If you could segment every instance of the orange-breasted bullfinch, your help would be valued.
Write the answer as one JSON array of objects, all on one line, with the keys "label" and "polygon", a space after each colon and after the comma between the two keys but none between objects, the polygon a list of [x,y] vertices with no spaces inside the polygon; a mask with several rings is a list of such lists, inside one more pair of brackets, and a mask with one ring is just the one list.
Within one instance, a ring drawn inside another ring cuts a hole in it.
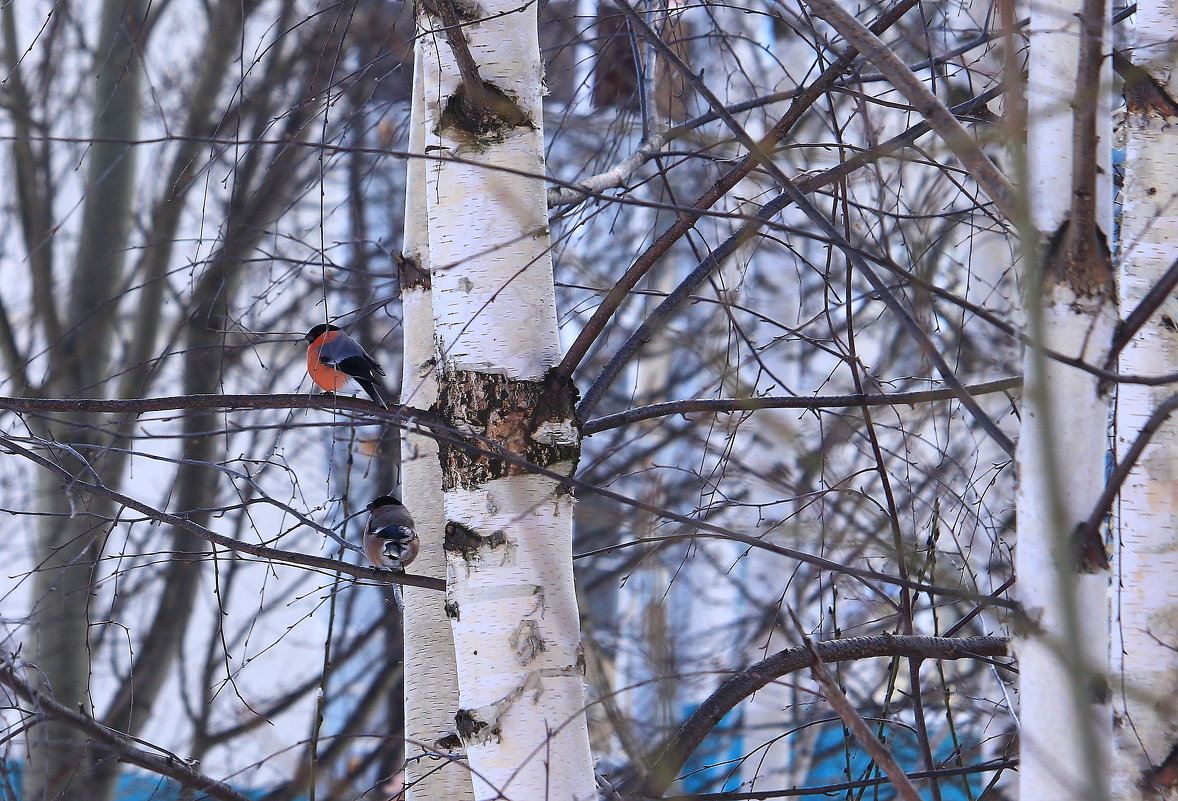
[{"label": "orange-breasted bullfinch", "polygon": [[312,328],[303,338],[309,342],[307,353],[307,371],[314,383],[328,392],[335,392],[344,387],[349,379],[354,380],[379,405],[388,408],[380,392],[378,375],[385,375],[383,369],[364,349],[359,343],[335,325],[319,324]]},{"label": "orange-breasted bullfinch", "polygon": [[416,558],[419,551],[419,540],[415,531],[413,518],[398,498],[388,495],[376,497],[367,507],[371,515],[364,529],[363,544],[367,558],[376,567],[390,570],[401,571]]}]

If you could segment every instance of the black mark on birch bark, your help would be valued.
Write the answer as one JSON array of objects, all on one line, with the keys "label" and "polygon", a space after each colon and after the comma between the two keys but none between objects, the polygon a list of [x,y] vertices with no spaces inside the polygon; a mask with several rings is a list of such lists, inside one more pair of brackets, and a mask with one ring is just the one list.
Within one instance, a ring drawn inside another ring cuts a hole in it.
[{"label": "black mark on birch bark", "polygon": [[[494,479],[527,473],[525,466],[503,459],[500,455],[510,455],[548,469],[563,465],[560,470],[571,474],[579,458],[579,433],[573,423],[571,397],[560,402],[544,395],[550,391],[545,382],[513,380],[503,376],[469,371],[447,371],[439,377],[438,412],[454,429],[469,433],[466,443],[438,442],[445,491],[456,487],[475,488]],[[553,436],[563,412],[569,414],[563,423],[568,436]]]},{"label": "black mark on birch bark", "polygon": [[461,84],[447,100],[439,121],[437,134],[451,137],[464,147],[480,150],[490,145],[504,141],[512,130],[518,127],[535,128],[530,118],[518,104],[517,100],[488,81],[482,81],[483,97],[478,101],[469,100],[465,85]]},{"label": "black mark on birch bark", "polygon": [[408,289],[430,290],[431,282],[429,271],[423,268],[416,257],[399,252],[393,255],[398,274],[400,287],[402,292]]},{"label": "black mark on birch bark", "polygon": [[471,562],[479,558],[483,549],[501,547],[507,545],[507,538],[505,532],[498,530],[485,536],[480,535],[472,529],[460,523],[453,521],[448,521],[445,527],[443,547],[445,552],[461,554],[464,561]]},{"label": "black mark on birch bark", "polygon": [[1142,778],[1140,783],[1143,789],[1153,797],[1161,797],[1162,793],[1178,786],[1178,741],[1171,748],[1167,756],[1160,765],[1150,768]]}]

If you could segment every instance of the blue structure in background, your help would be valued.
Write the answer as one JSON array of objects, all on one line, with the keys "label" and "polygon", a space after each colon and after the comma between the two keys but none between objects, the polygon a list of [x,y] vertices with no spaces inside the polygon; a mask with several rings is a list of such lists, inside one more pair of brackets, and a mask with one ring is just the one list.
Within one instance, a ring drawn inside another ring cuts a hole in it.
[{"label": "blue structure in background", "polygon": [[[741,786],[742,756],[757,745],[738,735],[743,717],[738,707],[727,715],[688,760],[680,783],[684,794],[735,792],[751,789]],[[814,760],[803,787],[826,787],[881,777],[882,772],[840,723],[823,724],[815,746]],[[915,733],[904,727],[890,727],[885,744],[900,765],[910,773],[920,771],[920,755]],[[983,775],[975,774],[941,778],[938,783],[943,801],[974,801],[985,787],[988,779]],[[889,801],[897,796],[890,783],[884,782],[878,786],[829,792],[811,797],[867,799],[871,801]],[[934,761],[944,764],[953,756],[952,743],[947,739],[934,752]],[[929,798],[932,794],[926,790],[921,793],[922,798]],[[757,786],[756,790],[781,789]],[[689,715],[695,708],[690,707],[686,711]]]},{"label": "blue structure in background", "polygon": [[[744,715],[739,707],[724,717],[686,763],[680,783],[684,794],[741,791],[742,758],[750,744],[739,735]],[[854,739],[838,722],[823,725],[816,744],[814,763],[806,778],[804,787],[824,787],[878,777],[882,774]],[[146,772],[131,771],[122,775],[115,801],[179,801],[182,785]],[[892,727],[886,745],[900,765],[910,772],[919,770],[920,759],[915,734],[907,728]],[[946,777],[938,781],[943,801],[973,801],[985,786],[987,780],[981,775]],[[0,762],[0,801],[19,801],[21,764],[13,762]],[[868,799],[872,801],[888,801],[897,797],[894,789],[886,782],[878,786],[833,792],[813,797]],[[949,760],[953,746],[947,741],[933,756],[939,763]],[[267,791],[238,789],[247,797],[261,801]],[[208,797],[197,792],[193,797],[199,799]],[[690,715],[694,706],[685,710]],[[921,797],[929,798],[926,790]]]},{"label": "blue structure in background", "polygon": [[[182,785],[159,776],[145,772],[128,770],[121,776],[115,796],[116,801],[179,801],[183,789]],[[19,801],[20,780],[23,767],[18,761],[0,762],[0,801]],[[266,796],[266,791],[235,788],[248,798],[260,800]],[[190,792],[188,797],[197,800],[209,797],[199,792]]]},{"label": "blue structure in background", "polygon": [[[853,737],[839,723],[824,726],[816,745],[814,765],[807,776],[806,786],[829,786],[879,777],[883,774]],[[920,753],[915,733],[907,728],[889,726],[889,734],[885,744],[901,767],[910,773],[920,771]],[[983,776],[977,774],[942,778],[937,781],[943,801],[973,801],[985,786],[986,780]],[[885,801],[896,798],[896,793],[890,782],[878,786],[848,791],[851,797]],[[952,743],[946,740],[941,748],[933,750],[934,763],[945,763],[953,756]],[[922,798],[929,798],[932,794],[926,790],[920,793]],[[917,781],[917,790],[921,790],[921,783]]]},{"label": "blue structure in background", "polygon": [[[698,794],[710,792],[737,792],[740,788],[740,778],[743,740],[737,733],[743,721],[743,711],[738,707],[727,714],[704,740],[688,760],[683,769],[683,778],[680,783],[685,794]],[[686,707],[684,718],[695,712],[697,705]]]}]

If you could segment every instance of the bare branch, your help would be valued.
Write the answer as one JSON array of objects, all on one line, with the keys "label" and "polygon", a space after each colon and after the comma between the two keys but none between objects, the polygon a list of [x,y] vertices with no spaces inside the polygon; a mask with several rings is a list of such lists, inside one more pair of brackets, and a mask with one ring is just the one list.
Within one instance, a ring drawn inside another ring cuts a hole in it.
[{"label": "bare branch", "polygon": [[87,735],[117,755],[120,761],[130,763],[167,777],[222,801],[250,801],[246,796],[224,783],[202,774],[174,754],[159,749],[163,754],[152,753],[140,747],[122,733],[104,726],[92,717],[65,707],[50,696],[34,688],[19,675],[15,664],[7,657],[0,654],[0,681],[36,709],[34,717],[61,721]]},{"label": "bare branch", "polygon": [[870,729],[839,686],[827,668],[815,644],[805,631],[794,610],[790,608],[789,613],[796,629],[811,657],[810,672],[819,685],[826,699],[876,764],[880,766],[904,801],[920,801],[920,796],[889,750]]},{"label": "bare branch", "polygon": [[786,675],[811,667],[817,659],[829,663],[884,657],[900,657],[955,660],[1006,655],[1009,639],[997,636],[954,638],[896,635],[881,635],[832,640],[798,646],[781,651],[734,674],[726,680],[655,750],[650,773],[641,780],[640,794],[660,798],[691,755],[726,714],[760,689]]},{"label": "bare branch", "polygon": [[[794,409],[809,410],[871,406],[910,405],[956,399],[956,393],[948,388],[908,392],[867,395],[854,394],[830,396],[768,396],[728,399],[692,399],[654,404],[594,419],[583,424],[584,434],[589,435],[654,418],[680,414],[699,413],[721,413],[767,409]],[[967,391],[974,396],[1007,391],[1021,387],[1024,379],[1016,376],[965,387]]]},{"label": "bare branch", "polygon": [[928,122],[970,172],[971,176],[991,199],[1007,219],[1019,219],[1012,201],[1015,195],[1013,186],[982,151],[976,142],[946,107],[893,51],[875,34],[833,0],[805,0],[816,15],[831,25],[852,45],[876,66]]},{"label": "bare branch", "polygon": [[435,578],[369,568],[319,556],[261,546],[235,539],[215,532],[188,519],[162,511],[140,501],[99,484],[81,480],[53,462],[19,445],[7,437],[0,436],[4,448],[60,475],[72,490],[81,490],[112,500],[121,505],[139,512],[153,519],[195,534],[211,543],[231,550],[282,563],[340,572],[356,578],[383,583],[403,584],[437,590],[445,590],[445,582]]},{"label": "bare branch", "polygon": [[[557,369],[557,377],[569,379],[629,293],[664,254],[722,197],[754,169],[759,162],[757,154],[752,152],[711,186],[648,248],[634,261],[599,305],[566,353]],[[761,148],[768,148],[781,141],[814,103],[825,94],[834,83],[849,67],[858,53],[854,48],[847,48],[791,105],[785,114],[760,141]],[[902,0],[881,16],[872,27],[882,33],[894,24],[915,4],[914,0]],[[725,110],[722,105],[712,110],[719,115]]]},{"label": "bare branch", "polygon": [[[859,252],[781,169],[759,143],[752,139],[736,119],[731,115],[703,80],[691,70],[675,51],[663,42],[627,0],[614,0],[637,30],[670,61],[721,116],[736,138],[750,150],[750,154],[781,184],[784,193],[831,242],[835,244],[860,274],[869,282],[906,330],[920,346],[925,357],[931,361],[946,384],[955,389],[959,400],[983,430],[1008,454],[1014,454],[1014,443],[967,393],[927,333]],[[946,109],[954,125],[961,127]]]},{"label": "bare branch", "polygon": [[[155,411],[191,408],[334,408],[361,411],[401,427],[420,426],[452,445],[491,455],[557,481],[566,486],[594,494],[693,528],[708,536],[732,540],[838,573],[853,576],[866,582],[877,581],[910,589],[1007,607],[1013,606],[1011,602],[965,591],[906,580],[877,571],[858,568],[793,548],[779,545],[612,491],[539,466],[519,457],[486,438],[460,434],[437,422],[432,414],[409,407],[393,407],[386,411],[370,401],[333,395],[328,406],[322,397],[299,395],[208,395],[135,400],[56,399],[52,400],[0,398],[0,409],[40,413],[73,409],[91,412],[127,411]],[[74,481],[74,485],[115,500],[163,522],[185,526],[214,544],[282,562],[341,571],[358,578],[378,579],[434,589],[444,589],[443,583],[423,577],[362,568],[333,560],[252,545],[210,531],[189,521],[167,514],[100,485],[79,483],[61,468],[20,447],[20,453]],[[5,440],[10,448],[18,448],[11,440]]]}]

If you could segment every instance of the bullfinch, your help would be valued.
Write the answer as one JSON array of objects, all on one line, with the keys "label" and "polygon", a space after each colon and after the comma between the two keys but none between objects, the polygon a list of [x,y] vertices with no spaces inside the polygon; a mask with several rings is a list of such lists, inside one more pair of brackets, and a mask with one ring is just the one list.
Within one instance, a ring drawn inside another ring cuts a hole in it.
[{"label": "bullfinch", "polygon": [[417,557],[419,550],[419,540],[415,531],[413,518],[398,498],[388,495],[376,497],[367,507],[371,515],[364,529],[363,544],[365,553],[370,562],[376,567],[400,572]]},{"label": "bullfinch", "polygon": [[389,408],[378,390],[379,380],[376,375],[385,376],[383,369],[364,349],[360,344],[337,326],[329,324],[320,324],[313,327],[303,338],[309,342],[307,353],[307,371],[314,383],[328,392],[334,392],[344,387],[349,379],[355,380],[366,393],[380,406]]}]

